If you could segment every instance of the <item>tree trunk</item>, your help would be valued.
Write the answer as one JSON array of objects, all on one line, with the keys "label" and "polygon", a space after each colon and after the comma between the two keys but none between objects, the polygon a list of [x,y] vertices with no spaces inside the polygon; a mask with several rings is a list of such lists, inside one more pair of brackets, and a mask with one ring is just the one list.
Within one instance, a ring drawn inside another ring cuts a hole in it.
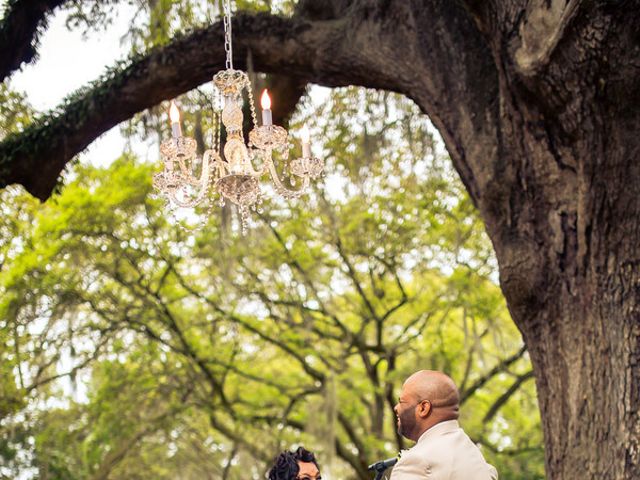
[{"label": "tree trunk", "polygon": [[[524,125],[513,138],[523,140],[509,145],[514,164],[527,165],[518,171],[521,197],[513,196],[497,222],[494,210],[483,208],[500,265],[501,284],[513,317],[522,332],[534,366],[544,430],[548,476],[553,479],[595,478],[622,479],[640,479],[638,440],[640,436],[640,381],[638,367],[640,356],[640,323],[639,318],[640,282],[638,248],[640,236],[636,221],[640,216],[638,189],[639,169],[637,153],[640,141],[628,138],[614,142],[610,132],[595,133],[587,124],[605,124],[597,118],[580,121],[580,144],[568,146],[573,155],[561,157],[565,161],[576,159],[575,168],[552,160],[557,153],[551,148],[562,148],[563,136],[548,137],[527,121],[513,123]],[[521,117],[522,105],[509,111],[509,118]],[[586,165],[592,161],[601,168],[587,173]]]},{"label": "tree trunk", "polygon": [[[551,479],[603,478],[612,479],[640,479],[640,370],[640,253],[640,181],[638,93],[638,66],[628,68],[625,51],[638,51],[637,34],[617,23],[624,12],[597,8],[579,13],[553,12],[555,2],[546,8],[522,10],[519,15],[546,15],[548,21],[566,22],[563,41],[554,52],[541,54],[531,44],[548,42],[554,32],[529,32],[526,20],[518,25],[518,43],[491,48],[501,61],[497,63],[499,80],[498,159],[489,171],[475,171],[474,180],[481,186],[477,200],[498,256],[503,291],[514,319],[523,334],[534,366],[545,437],[547,471]],[[615,44],[606,40],[615,30]],[[563,15],[575,14],[569,22]]]},{"label": "tree trunk", "polygon": [[556,282],[557,290],[546,289],[540,296],[547,299],[545,308],[537,311],[522,328],[524,336],[530,347],[532,361],[537,371],[537,387],[544,428],[547,453],[547,470],[553,479],[591,478],[632,479],[640,478],[638,463],[638,440],[640,432],[638,418],[638,344],[637,293],[633,292],[633,283],[638,284],[638,275],[627,269],[627,273],[613,272],[601,280],[592,274],[574,283],[575,292],[563,281]]},{"label": "tree trunk", "polygon": [[[412,73],[425,64],[422,92],[412,86],[407,91],[430,116],[441,131],[458,172],[479,209],[496,250],[502,287],[513,318],[522,332],[534,366],[544,429],[548,478],[556,480],[585,478],[640,479],[640,312],[640,135],[637,128],[640,124],[640,48],[636,28],[639,10],[612,8],[605,2],[580,6],[576,2],[542,1],[522,2],[466,2],[467,20],[454,5],[432,1],[430,12],[413,13],[422,47]],[[432,23],[427,17],[437,15],[447,26],[446,35]],[[446,60],[453,53],[462,57],[465,66]],[[437,65],[440,71],[435,75],[428,65]]]}]

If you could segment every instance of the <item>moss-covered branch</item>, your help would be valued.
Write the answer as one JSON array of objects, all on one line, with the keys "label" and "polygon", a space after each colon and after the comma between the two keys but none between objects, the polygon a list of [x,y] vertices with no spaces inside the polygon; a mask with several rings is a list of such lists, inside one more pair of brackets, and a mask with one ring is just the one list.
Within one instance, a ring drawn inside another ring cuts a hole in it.
[{"label": "moss-covered branch", "polygon": [[[246,69],[247,51],[251,51],[255,71],[288,77],[286,95],[291,101],[281,103],[276,91],[274,121],[288,114],[308,83],[335,86],[353,85],[397,91],[413,98],[443,132],[455,164],[465,168],[463,179],[469,187],[473,182],[472,172],[465,163],[465,138],[455,138],[459,130],[470,125],[485,135],[491,127],[478,112],[493,108],[496,84],[488,73],[490,58],[466,12],[456,5],[425,0],[430,9],[429,15],[405,2],[380,3],[374,0],[324,0],[331,7],[325,17],[309,11],[310,2],[301,5],[294,17],[285,18],[268,14],[239,13],[234,19],[234,63],[237,68]],[[176,38],[170,43],[114,67],[102,78],[73,95],[54,111],[37,120],[24,131],[6,138],[0,145],[0,188],[15,183],[21,184],[36,197],[44,200],[51,194],[65,165],[99,136],[136,113],[190,90],[206,82],[224,66],[223,30],[220,22]],[[451,30],[443,38],[442,24]],[[492,145],[489,137],[481,145]]]},{"label": "moss-covered branch", "polygon": [[[18,182],[39,199],[45,199],[49,196],[66,164],[100,135],[136,113],[194,88],[209,80],[214,73],[224,67],[223,34],[222,25],[217,23],[211,26],[178,38],[168,45],[114,67],[101,78],[69,97],[58,108],[39,119],[22,132],[8,137],[0,145],[0,187]],[[251,50],[256,71],[284,73],[295,79],[292,84],[298,99],[302,91],[300,85],[313,81],[330,85],[344,85],[352,82],[365,83],[367,72],[347,68],[350,64],[340,40],[344,31],[338,21],[313,23],[299,19],[288,19],[266,14],[253,15],[241,14],[235,20],[235,68],[245,68],[247,48]],[[287,110],[275,108],[274,114],[281,117],[290,113],[291,105],[286,104]]]}]

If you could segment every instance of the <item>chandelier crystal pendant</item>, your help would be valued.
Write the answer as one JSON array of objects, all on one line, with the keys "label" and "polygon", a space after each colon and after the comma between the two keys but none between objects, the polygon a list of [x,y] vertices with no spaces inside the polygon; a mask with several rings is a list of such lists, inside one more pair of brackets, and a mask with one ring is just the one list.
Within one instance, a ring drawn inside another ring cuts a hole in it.
[{"label": "chandelier crystal pendant", "polygon": [[[312,155],[308,128],[304,127],[302,134],[302,157],[287,161],[290,147],[288,131],[272,123],[271,102],[266,89],[261,97],[262,125],[258,125],[251,84],[247,73],[233,68],[231,9],[229,0],[225,0],[223,17],[226,59],[226,69],[215,74],[212,81],[222,109],[216,113],[214,145],[199,158],[196,151],[196,140],[182,135],[178,110],[173,101],[169,113],[172,129],[172,138],[162,142],[160,150],[164,165],[163,170],[154,176],[154,187],[174,207],[194,207],[206,200],[211,201],[208,194],[211,188],[220,195],[221,206],[227,201],[239,206],[243,234],[246,229],[249,209],[255,209],[260,204],[262,195],[260,179],[268,173],[271,178],[276,192],[287,199],[297,198],[307,191],[310,181],[319,177],[323,171],[323,162]],[[243,129],[244,116],[242,109],[244,92],[246,92],[251,113],[253,127],[249,134],[249,143],[245,144]],[[282,173],[289,173],[291,186],[299,185],[295,188],[288,188],[280,178],[274,162],[276,152],[283,163]],[[221,146],[222,125],[226,133],[226,142]]]}]

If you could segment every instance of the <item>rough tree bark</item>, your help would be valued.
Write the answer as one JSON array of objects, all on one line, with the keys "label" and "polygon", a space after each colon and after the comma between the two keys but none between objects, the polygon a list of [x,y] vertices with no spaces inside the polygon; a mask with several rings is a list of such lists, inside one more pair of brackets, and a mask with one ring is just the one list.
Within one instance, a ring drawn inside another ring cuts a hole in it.
[{"label": "rough tree bark", "polygon": [[[329,86],[353,84],[398,91],[412,98],[440,129],[453,162],[483,218],[497,254],[502,288],[513,317],[523,334],[534,366],[544,429],[548,475],[553,479],[599,478],[640,479],[640,253],[640,132],[640,6],[637,1],[523,0],[318,0],[302,2],[295,18],[241,15],[234,22],[236,64],[241,67],[250,47],[256,70],[294,75],[298,82],[314,82]],[[40,198],[47,198],[63,166],[98,135],[139,110],[199,85],[222,66],[221,28],[218,23],[137,60],[126,69],[89,91],[43,125],[0,143],[1,186],[18,181]]]}]

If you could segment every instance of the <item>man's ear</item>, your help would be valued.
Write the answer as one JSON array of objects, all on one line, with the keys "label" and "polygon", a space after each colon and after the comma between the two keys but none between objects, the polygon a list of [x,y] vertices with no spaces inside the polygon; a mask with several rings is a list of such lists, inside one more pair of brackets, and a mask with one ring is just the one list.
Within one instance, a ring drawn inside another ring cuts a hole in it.
[{"label": "man's ear", "polygon": [[425,401],[420,402],[417,407],[417,412],[419,417],[423,418],[427,418],[430,414],[432,409],[431,403],[430,402],[425,400]]}]

